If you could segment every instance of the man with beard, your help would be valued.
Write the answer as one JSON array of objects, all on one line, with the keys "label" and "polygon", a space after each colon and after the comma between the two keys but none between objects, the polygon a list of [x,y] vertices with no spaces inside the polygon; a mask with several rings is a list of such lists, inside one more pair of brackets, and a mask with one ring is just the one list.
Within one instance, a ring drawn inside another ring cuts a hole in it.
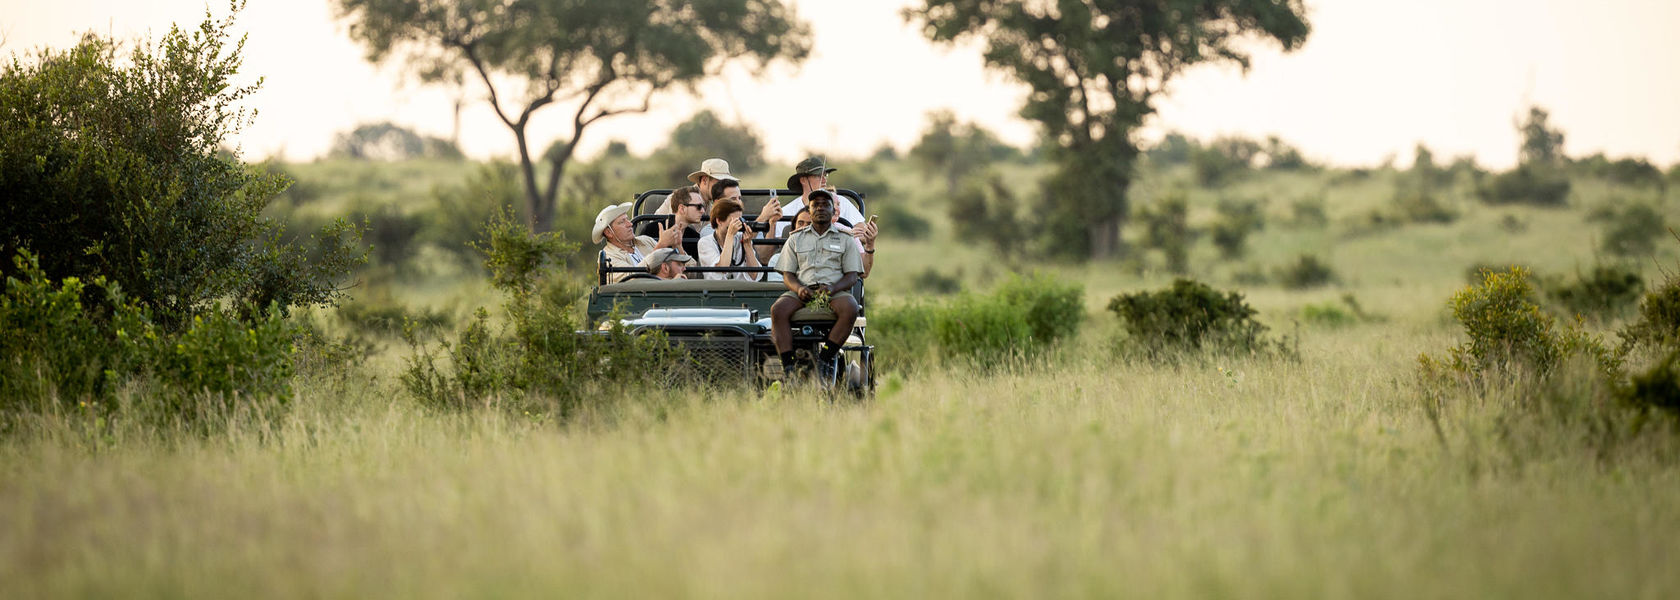
[{"label": "man with beard", "polygon": [[861,254],[853,237],[834,228],[834,196],[825,190],[815,189],[807,193],[806,202],[812,214],[811,227],[793,232],[786,240],[776,268],[788,290],[772,305],[772,338],[785,373],[793,362],[791,319],[794,313],[823,296],[827,296],[827,306],[836,316],[836,322],[822,346],[816,361],[818,376],[825,381],[833,381],[838,371],[837,357],[859,313],[859,305],[850,292],[863,270]]}]

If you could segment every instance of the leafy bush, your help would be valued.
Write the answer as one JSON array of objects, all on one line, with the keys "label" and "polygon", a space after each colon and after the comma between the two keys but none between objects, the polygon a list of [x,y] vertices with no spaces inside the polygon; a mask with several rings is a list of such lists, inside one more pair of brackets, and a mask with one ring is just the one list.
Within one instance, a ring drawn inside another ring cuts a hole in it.
[{"label": "leafy bush", "polygon": [[1366,312],[1353,294],[1342,295],[1340,302],[1329,302],[1305,305],[1300,310],[1301,321],[1311,324],[1335,328],[1347,326],[1363,322],[1370,322],[1386,320],[1380,315],[1374,315]]},{"label": "leafy bush", "polygon": [[1599,319],[1606,319],[1619,316],[1636,303],[1644,292],[1645,287],[1643,279],[1637,271],[1626,267],[1613,265],[1597,265],[1588,274],[1580,274],[1572,281],[1559,279],[1548,282],[1546,286],[1547,294],[1571,315],[1581,315]]},{"label": "leafy bush", "polygon": [[883,370],[912,370],[932,365],[936,356],[948,362],[967,362],[994,367],[1012,360],[1041,354],[1077,331],[1084,318],[1082,286],[1042,275],[1029,277],[1012,277],[989,294],[965,293],[946,303],[922,302],[872,308],[870,312],[872,340],[879,346]]},{"label": "leafy bush", "polygon": [[1436,194],[1428,190],[1415,187],[1399,189],[1393,198],[1393,207],[1398,218],[1403,221],[1414,223],[1451,223],[1458,218],[1459,214],[1441,202]]},{"label": "leafy bush", "polygon": [[1326,207],[1327,201],[1321,194],[1300,198],[1291,203],[1291,224],[1297,227],[1321,228],[1327,225],[1329,221]]},{"label": "leafy bush", "polygon": [[1230,182],[1253,169],[1257,159],[1264,151],[1259,143],[1249,139],[1238,137],[1220,137],[1205,145],[1196,145],[1191,154],[1191,164],[1197,183],[1205,187],[1218,187]]},{"label": "leafy bush", "polygon": [[410,309],[385,294],[369,299],[352,300],[337,307],[337,314],[340,319],[355,329],[372,334],[393,336],[402,334],[406,328],[424,332],[429,332],[447,329],[454,324],[455,317],[446,311],[431,309]]},{"label": "leafy bush", "polygon": [[1153,360],[1172,360],[1201,353],[1251,355],[1255,354],[1290,353],[1285,345],[1269,340],[1265,334],[1268,328],[1252,318],[1258,312],[1246,304],[1241,293],[1221,292],[1194,280],[1178,279],[1170,288],[1115,296],[1106,307],[1119,317],[1127,334],[1128,347]]},{"label": "leafy bush", "polygon": [[1479,262],[1467,267],[1464,274],[1467,285],[1479,285],[1491,274],[1507,272],[1514,268],[1520,268],[1527,272],[1533,272],[1530,268],[1519,263],[1509,262]]},{"label": "leafy bush", "polygon": [[959,293],[963,288],[960,273],[948,275],[947,271],[930,266],[924,269],[913,278],[913,286],[919,292],[938,295],[949,295]]},{"label": "leafy bush", "polygon": [[961,238],[973,240],[985,240],[1003,253],[1019,249],[1024,235],[1023,223],[1017,213],[1018,201],[1001,177],[995,174],[988,178],[984,185],[971,181],[961,187],[951,196],[948,213],[954,228]]},{"label": "leafy bush", "polygon": [[880,215],[877,224],[880,235],[893,239],[916,240],[926,238],[931,232],[931,223],[899,202],[881,202],[870,204],[870,209]]},{"label": "leafy bush", "polygon": [[1528,271],[1520,267],[1513,267],[1506,271],[1488,273],[1481,284],[1467,288],[1454,295],[1450,303],[1454,316],[1464,328],[1468,340],[1450,350],[1449,360],[1442,362],[1424,357],[1425,369],[1436,370],[1444,367],[1461,374],[1475,376],[1491,373],[1523,373],[1543,376],[1559,365],[1567,356],[1588,351],[1608,368],[1610,364],[1608,352],[1578,329],[1570,328],[1560,331],[1554,319],[1542,311]]},{"label": "leafy bush", "polygon": [[[341,222],[315,236],[320,248],[304,248],[282,242],[282,225],[262,218],[261,210],[287,183],[281,176],[244,166],[221,148],[252,116],[232,107],[256,89],[235,84],[241,48],[227,45],[232,16],[188,31],[175,26],[154,46],[140,46],[119,61],[116,41],[90,34],[69,51],[42,50],[34,63],[10,62],[0,75],[0,185],[0,255],[9,258],[26,248],[39,258],[39,266],[50,280],[102,278],[120,286],[127,298],[147,309],[160,325],[175,330],[221,306],[281,307],[332,303],[340,292],[334,283],[358,263],[356,231]],[[0,264],[0,275],[17,276],[11,264]]]},{"label": "leafy bush", "polygon": [[1246,243],[1249,234],[1264,228],[1264,219],[1257,201],[1227,201],[1219,202],[1218,209],[1219,217],[1211,227],[1212,241],[1220,251],[1222,257],[1229,260],[1242,258],[1246,253],[1247,249]]},{"label": "leafy bush", "polygon": [[[433,190],[437,208],[431,212],[420,234],[422,239],[452,254],[464,265],[478,265],[483,257],[471,245],[477,240],[483,225],[502,213],[524,205],[524,191],[519,182],[518,166],[509,162],[492,161],[479,166],[467,182],[458,187],[440,187]],[[585,169],[575,166],[573,171]]]},{"label": "leafy bush", "polygon": [[1301,254],[1294,263],[1281,267],[1277,271],[1275,279],[1283,286],[1290,289],[1303,289],[1322,286],[1332,283],[1337,279],[1335,273],[1329,266],[1314,255]]},{"label": "leafy bush", "polygon": [[1638,203],[1630,205],[1620,211],[1610,210],[1606,219],[1603,246],[1605,251],[1618,256],[1637,257],[1648,256],[1655,251],[1657,241],[1667,229],[1662,213],[1649,204]]},{"label": "leafy bush", "polygon": [[1680,415],[1680,348],[1671,351],[1662,359],[1643,372],[1632,375],[1627,385],[1618,389],[1620,399],[1633,406],[1659,409],[1673,415]]},{"label": "leafy bush", "polygon": [[491,405],[518,413],[536,412],[564,417],[587,405],[591,399],[616,398],[624,387],[636,387],[674,355],[662,337],[633,335],[612,318],[607,329],[588,334],[578,305],[583,291],[570,283],[581,279],[554,268],[576,249],[555,233],[533,235],[513,214],[505,213],[490,223],[482,250],[488,255],[486,266],[496,287],[507,295],[506,324],[494,324],[483,308],[453,342],[444,342],[439,350],[426,347],[410,329],[408,338],[415,351],[402,377],[405,387],[425,405],[450,411]]},{"label": "leafy bush", "polygon": [[77,278],[51,279],[31,254],[21,252],[13,261],[18,276],[7,278],[4,296],[0,296],[0,413],[11,414],[90,404],[108,409],[115,406],[117,389],[129,383],[151,384],[139,414],[148,418],[194,422],[206,416],[225,414],[249,402],[290,399],[294,331],[277,310],[236,312],[224,309],[205,311],[177,330],[160,326],[148,309],[123,295],[119,286],[100,278],[85,282]]},{"label": "leafy bush", "polygon": [[1619,332],[1625,349],[1641,346],[1651,348],[1680,348],[1680,275],[1670,274],[1661,286],[1647,294],[1640,303],[1638,318]]},{"label": "leafy bush", "polygon": [[1177,191],[1140,210],[1138,217],[1145,229],[1143,243],[1148,247],[1160,250],[1165,256],[1167,269],[1174,273],[1184,273],[1189,271],[1188,255],[1196,234],[1188,225],[1188,203],[1182,191]]},{"label": "leafy bush", "polygon": [[1511,171],[1495,175],[1477,190],[1479,197],[1488,204],[1522,204],[1544,207],[1566,207],[1571,184],[1565,174],[1553,168],[1530,165],[1521,165]]}]

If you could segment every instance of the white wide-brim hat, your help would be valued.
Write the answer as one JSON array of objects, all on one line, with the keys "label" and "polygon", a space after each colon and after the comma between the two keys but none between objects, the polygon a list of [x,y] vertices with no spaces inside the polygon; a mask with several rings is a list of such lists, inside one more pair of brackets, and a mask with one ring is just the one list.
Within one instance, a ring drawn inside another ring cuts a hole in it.
[{"label": "white wide-brim hat", "polygon": [[707,175],[716,179],[738,181],[729,171],[729,164],[724,160],[720,158],[712,158],[704,160],[701,164],[700,169],[688,175],[687,179],[692,183],[698,184],[701,175]]},{"label": "white wide-brim hat", "polygon": [[603,232],[617,217],[628,213],[632,207],[632,203],[626,202],[621,204],[611,205],[601,210],[595,218],[591,233],[593,242],[599,245],[603,240]]}]

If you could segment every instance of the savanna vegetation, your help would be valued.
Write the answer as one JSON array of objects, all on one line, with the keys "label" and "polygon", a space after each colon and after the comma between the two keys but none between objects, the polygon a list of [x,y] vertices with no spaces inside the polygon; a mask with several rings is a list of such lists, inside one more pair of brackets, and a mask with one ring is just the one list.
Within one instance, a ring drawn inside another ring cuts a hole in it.
[{"label": "savanna vegetation", "polygon": [[[500,596],[853,597],[1002,596],[1673,597],[1680,512],[1680,241],[1665,229],[1680,208],[1679,175],[1634,158],[1569,157],[1543,109],[1524,109],[1522,164],[1501,173],[1417,147],[1411,166],[1347,167],[1315,163],[1281,139],[1194,139],[1178,134],[1140,143],[1109,259],[1046,251],[1041,203],[1053,198],[1066,150],[1008,148],[982,128],[934,114],[916,147],[829,159],[837,185],[867,192],[883,228],[867,313],[883,379],[872,399],[839,401],[798,386],[768,390],[668,386],[641,376],[670,358],[662,342],[611,329],[581,339],[589,219],[600,206],[670,181],[713,151],[704,141],[759,134],[705,112],[682,126],[682,141],[643,157],[618,149],[568,162],[556,181],[551,232],[530,232],[530,185],[559,164],[467,161],[449,143],[379,122],[344,133],[338,154],[312,162],[247,164],[221,146],[237,129],[237,88],[220,84],[239,61],[222,21],[129,48],[94,35],[75,48],[15,59],[0,74],[0,242],[8,252],[0,330],[0,596]],[[740,160],[748,187],[778,185],[792,166]]]}]

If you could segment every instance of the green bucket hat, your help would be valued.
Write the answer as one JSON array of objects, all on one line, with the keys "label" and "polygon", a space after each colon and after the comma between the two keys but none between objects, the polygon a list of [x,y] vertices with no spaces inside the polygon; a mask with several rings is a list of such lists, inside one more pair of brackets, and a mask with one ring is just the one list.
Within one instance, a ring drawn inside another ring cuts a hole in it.
[{"label": "green bucket hat", "polygon": [[799,184],[799,178],[806,175],[823,175],[837,171],[837,169],[826,167],[824,160],[817,157],[809,157],[799,162],[795,169],[795,173],[789,177],[786,188],[798,192],[803,191]]}]

